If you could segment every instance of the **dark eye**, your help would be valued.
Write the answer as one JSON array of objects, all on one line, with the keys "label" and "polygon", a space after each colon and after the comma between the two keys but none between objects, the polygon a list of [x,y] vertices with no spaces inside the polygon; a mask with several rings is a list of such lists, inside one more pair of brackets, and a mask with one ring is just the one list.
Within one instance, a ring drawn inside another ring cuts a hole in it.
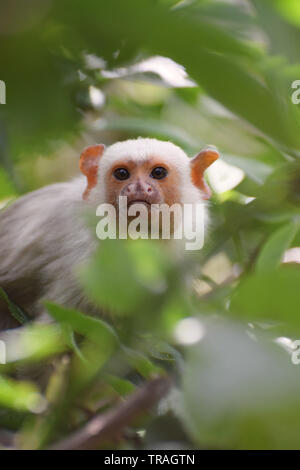
[{"label": "dark eye", "polygon": [[153,178],[158,179],[162,179],[166,177],[168,172],[167,171],[165,168],[161,167],[157,167],[153,169],[150,176]]},{"label": "dark eye", "polygon": [[128,170],[125,168],[117,168],[113,173],[115,178],[119,180],[124,180],[128,179],[130,175]]}]

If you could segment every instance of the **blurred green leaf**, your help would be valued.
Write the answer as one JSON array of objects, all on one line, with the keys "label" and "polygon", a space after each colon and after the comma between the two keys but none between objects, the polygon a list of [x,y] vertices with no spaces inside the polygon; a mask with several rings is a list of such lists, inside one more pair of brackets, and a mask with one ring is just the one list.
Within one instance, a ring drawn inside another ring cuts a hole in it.
[{"label": "blurred green leaf", "polygon": [[145,290],[138,282],[136,276],[136,272],[129,254],[124,243],[119,240],[105,240],[102,244],[96,255],[91,262],[89,266],[81,270],[81,280],[88,294],[101,306],[113,312],[130,313],[135,310],[138,306],[143,301]]},{"label": "blurred green leaf", "polygon": [[55,324],[38,324],[30,323],[28,325],[6,331],[1,333],[1,339],[6,343],[6,358],[7,364],[3,365],[0,365],[0,370],[13,370],[19,366],[44,361],[51,357],[59,354],[68,349],[66,343],[65,336],[59,325]]},{"label": "blurred green leaf", "polygon": [[75,310],[65,308],[50,302],[45,302],[45,306],[50,314],[56,321],[70,325],[74,331],[86,336],[94,341],[110,342],[117,343],[118,339],[116,334],[110,325],[102,320],[81,313]]},{"label": "blurred green leaf", "polygon": [[298,231],[300,227],[300,221],[294,221],[286,225],[275,231],[264,245],[261,250],[258,258],[256,264],[256,272],[261,273],[271,271],[279,266],[283,258],[284,253],[290,246]]},{"label": "blurred green leaf", "polygon": [[3,199],[11,197],[16,195],[16,192],[14,187],[5,171],[0,168],[0,200]]},{"label": "blurred green leaf", "polygon": [[80,272],[81,280],[87,292],[102,308],[106,308],[111,312],[119,314],[131,314],[135,313],[140,309],[144,310],[148,306],[146,300],[157,293],[160,294],[160,290],[166,288],[165,284],[164,273],[167,267],[166,260],[159,249],[152,242],[152,240],[111,240],[107,239],[102,241],[101,245],[96,255],[88,266],[84,267]]},{"label": "blurred green leaf", "polygon": [[195,140],[183,130],[177,127],[162,121],[148,118],[139,118],[129,117],[123,118],[120,117],[109,120],[101,120],[96,124],[96,128],[100,130],[125,130],[131,134],[147,136],[151,135],[161,139],[171,140],[176,144],[185,148],[187,152],[194,152],[194,149],[199,147],[199,143]]},{"label": "blurred green leaf", "polygon": [[227,155],[222,156],[226,162],[237,167],[242,169],[255,183],[259,184],[263,184],[265,180],[272,172],[272,167],[264,163],[259,161],[254,158],[240,157],[234,155],[230,155],[226,154]]},{"label": "blurred green leaf", "polygon": [[299,371],[291,362],[289,354],[278,346],[268,342],[266,336],[265,341],[253,338],[244,331],[244,327],[217,318],[204,324],[206,334],[202,340],[187,350],[187,360],[183,375],[183,391],[181,416],[187,430],[191,433],[196,445],[204,448],[223,449],[294,449],[300,446],[298,437],[300,429],[299,413],[300,407],[299,399],[300,383]]},{"label": "blurred green leaf", "polygon": [[133,383],[125,379],[122,379],[116,376],[110,375],[106,374],[108,375],[105,375],[105,379],[119,395],[124,396],[124,397],[128,395],[133,392],[136,388]]},{"label": "blurred green leaf", "polygon": [[300,6],[298,1],[296,0],[276,0],[273,2],[275,7],[276,8],[288,19],[293,23],[300,25]]},{"label": "blurred green leaf", "polygon": [[[297,136],[299,127],[297,122],[298,110],[293,106],[281,72],[282,68],[282,63],[275,69],[272,63],[267,64],[266,57],[248,43],[235,39],[233,35],[210,23],[201,18],[201,7],[198,14],[178,9],[170,14],[167,9],[146,0],[139,1],[131,0],[125,4],[119,0],[102,4],[99,13],[107,19],[103,25],[102,32],[108,41],[114,36],[122,36],[127,38],[128,42],[137,43],[142,42],[150,52],[170,57],[181,64],[185,65],[192,76],[211,96],[235,113],[257,127],[262,132],[284,145],[293,148],[299,147],[299,140]],[[145,24],[141,27],[138,20],[142,15],[146,15],[151,25],[151,35]],[[274,79],[270,83],[268,71],[271,67]],[[125,23],[121,19],[126,15],[130,20]],[[181,42],[177,41],[178,36],[182,31]],[[220,87],[220,76],[222,80]]]},{"label": "blurred green leaf", "polygon": [[243,279],[237,287],[232,296],[230,307],[231,312],[235,314],[238,318],[243,318],[249,321],[259,321],[272,320],[282,322],[299,329],[300,325],[300,314],[299,310],[300,300],[300,292],[299,288],[300,276],[300,267],[296,265],[283,265],[276,270],[269,272],[262,272],[251,274]]},{"label": "blurred green leaf", "polygon": [[27,411],[36,412],[43,409],[45,405],[45,401],[40,394],[38,389],[34,383],[17,381],[0,375],[0,405],[6,407],[21,411]]},{"label": "blurred green leaf", "polygon": [[146,379],[150,379],[155,376],[163,373],[163,369],[157,366],[145,355],[141,352],[127,347],[123,347],[123,351],[125,355],[126,359],[133,369],[139,372],[140,375]]}]

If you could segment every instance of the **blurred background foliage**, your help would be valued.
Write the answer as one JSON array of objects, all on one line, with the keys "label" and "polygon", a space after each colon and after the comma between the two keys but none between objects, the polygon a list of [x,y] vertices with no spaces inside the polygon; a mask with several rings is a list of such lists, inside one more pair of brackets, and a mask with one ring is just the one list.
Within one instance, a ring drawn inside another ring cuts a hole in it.
[{"label": "blurred background foliage", "polygon": [[[300,107],[292,102],[292,83],[300,78],[300,3],[296,0],[107,0],[26,0],[9,0],[0,3],[0,77],[7,85],[6,105],[0,105],[0,198],[2,206],[17,196],[51,182],[62,181],[78,173],[78,157],[83,146],[96,142],[110,143],[136,136],[151,136],[175,142],[191,156],[207,144],[217,145],[222,156],[206,174],[214,193],[210,205],[212,222],[203,251],[189,253],[184,259],[173,258],[156,243],[118,241],[103,243],[93,262],[81,268],[79,275],[88,294],[111,314],[103,321],[49,303],[48,310],[57,323],[50,325],[27,325],[0,335],[7,345],[7,364],[0,366],[0,439],[3,447],[44,448],[70,436],[93,416],[106,416],[112,410],[120,413],[128,395],[132,396],[155,378],[172,375],[174,382],[170,393],[151,416],[142,409],[140,418],[124,424],[122,435],[99,437],[94,447],[141,448],[232,448],[239,449],[300,448],[300,371],[291,361],[294,340],[300,336]],[[28,370],[44,368],[51,363],[51,375],[41,383],[22,378]],[[9,305],[16,316],[17,306]]]}]

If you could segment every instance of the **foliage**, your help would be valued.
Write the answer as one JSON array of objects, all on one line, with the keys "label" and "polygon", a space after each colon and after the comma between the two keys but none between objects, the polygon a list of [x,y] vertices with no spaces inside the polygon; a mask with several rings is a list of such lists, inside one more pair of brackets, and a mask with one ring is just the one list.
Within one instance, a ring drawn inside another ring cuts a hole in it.
[{"label": "foliage", "polygon": [[[95,258],[77,273],[88,296],[109,313],[104,319],[97,319],[49,303],[47,309],[57,323],[50,325],[26,324],[14,331],[1,332],[0,338],[6,341],[8,362],[0,367],[0,427],[11,432],[21,448],[48,448],[85,426],[92,414],[106,417],[109,410],[118,409],[121,417],[125,401],[159,377],[172,376],[176,384],[155,414],[144,407],[140,416],[127,423],[135,433],[124,433],[121,440],[100,437],[96,447],[115,446],[119,448],[152,447],[174,440],[176,447],[227,448],[300,448],[299,368],[291,363],[292,341],[300,336],[299,264],[284,263],[286,250],[300,246],[300,158],[299,106],[292,103],[292,82],[300,78],[300,5],[294,0],[195,1],[137,0],[85,0],[55,0],[41,3],[19,0],[14,10],[4,1],[0,7],[0,79],[7,83],[7,105],[0,105],[0,202],[49,182],[68,176],[70,164],[75,168],[79,149],[88,142],[109,142],[139,135],[169,139],[183,147],[191,155],[210,141],[220,148],[223,164],[208,172],[208,179],[214,191],[210,207],[212,221],[203,250],[179,258],[159,244],[148,241],[109,241],[102,243]],[[22,376],[33,369],[43,376],[40,387]],[[22,318],[22,311],[1,293],[17,316]],[[51,164],[57,171],[49,174]]]}]

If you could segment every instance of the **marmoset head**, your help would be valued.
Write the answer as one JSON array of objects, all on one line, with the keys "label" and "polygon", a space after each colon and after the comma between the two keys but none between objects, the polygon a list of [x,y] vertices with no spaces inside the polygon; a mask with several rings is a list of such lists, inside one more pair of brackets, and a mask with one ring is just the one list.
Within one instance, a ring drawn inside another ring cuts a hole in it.
[{"label": "marmoset head", "polygon": [[176,203],[193,203],[210,197],[210,190],[204,180],[204,171],[220,156],[215,148],[209,147],[203,150],[191,159],[185,153],[182,149],[172,143],[149,138],[140,138],[132,140],[128,140],[114,144],[106,148],[102,144],[88,147],[82,152],[80,160],[80,169],[87,178],[87,186],[82,199],[90,200],[99,204],[105,202],[113,205],[118,208],[119,196],[127,196],[128,207],[135,203],[143,203],[148,209],[153,204],[166,204],[170,206]]}]

